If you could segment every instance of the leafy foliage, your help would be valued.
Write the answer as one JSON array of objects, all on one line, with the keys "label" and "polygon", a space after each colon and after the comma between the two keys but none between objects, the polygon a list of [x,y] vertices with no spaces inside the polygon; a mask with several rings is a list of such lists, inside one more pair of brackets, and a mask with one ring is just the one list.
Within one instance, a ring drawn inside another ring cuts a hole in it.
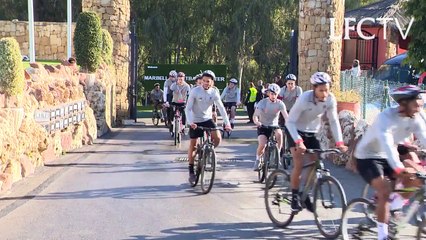
[{"label": "leafy foliage", "polygon": [[[33,0],[34,12],[34,21],[62,22],[66,21],[67,17],[67,0]],[[0,9],[0,20],[8,20],[17,19],[27,21],[28,19],[28,0],[1,0]],[[82,0],[72,0],[72,12],[74,22],[77,19],[78,15],[81,11],[82,7]]]},{"label": "leafy foliage", "polygon": [[74,42],[75,52],[78,64],[84,69],[90,72],[94,72],[99,66],[102,60],[102,32],[100,20],[95,12],[82,12],[79,17],[76,26],[74,36]]},{"label": "leafy foliage", "polygon": [[20,49],[17,41],[13,38],[4,38],[0,40],[0,89],[10,95],[17,95],[21,93],[24,89],[25,81]]},{"label": "leafy foliage", "polygon": [[148,0],[144,1],[132,0],[132,15],[136,16],[140,55],[139,62],[157,64],[161,63],[196,64],[228,64],[228,75],[239,76],[243,73],[242,78],[244,82],[260,79],[271,81],[273,75],[283,72],[289,60],[290,46],[290,32],[292,28],[297,30],[298,11],[298,2],[293,0],[271,0],[267,1],[257,0],[246,1],[242,0],[221,0],[217,1],[209,0],[202,1],[194,0],[172,0],[164,1]]},{"label": "leafy foliage", "polygon": [[425,16],[426,8],[426,2],[423,0],[411,0],[407,1],[405,6],[407,14],[413,16],[415,20],[410,30],[409,35],[411,37],[411,41],[409,46],[408,59],[412,66],[421,71],[426,71],[426,20]]},{"label": "leafy foliage", "polygon": [[102,29],[102,52],[101,54],[104,62],[108,64],[111,64],[112,60],[113,48],[113,40],[110,34],[107,29]]}]

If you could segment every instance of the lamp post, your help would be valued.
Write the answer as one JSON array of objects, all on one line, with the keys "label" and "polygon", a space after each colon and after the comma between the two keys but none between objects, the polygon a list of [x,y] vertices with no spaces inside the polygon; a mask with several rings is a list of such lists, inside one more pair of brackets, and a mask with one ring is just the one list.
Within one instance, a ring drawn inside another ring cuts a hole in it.
[{"label": "lamp post", "polygon": [[33,0],[28,0],[28,19],[29,37],[29,53],[30,63],[34,63],[35,61],[35,50],[34,31],[34,23]]},{"label": "lamp post", "polygon": [[67,58],[69,59],[72,55],[72,0],[67,0]]}]

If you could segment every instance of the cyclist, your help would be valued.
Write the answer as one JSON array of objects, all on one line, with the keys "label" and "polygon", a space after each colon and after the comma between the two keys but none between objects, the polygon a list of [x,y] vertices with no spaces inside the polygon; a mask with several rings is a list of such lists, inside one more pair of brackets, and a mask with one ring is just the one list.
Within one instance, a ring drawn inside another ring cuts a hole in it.
[{"label": "cyclist", "polygon": [[195,85],[192,87],[195,88],[202,85],[202,74],[198,74],[194,77]]},{"label": "cyclist", "polygon": [[[150,95],[151,97],[152,103],[153,101],[155,111],[157,111],[159,110],[159,106],[163,103],[163,92],[160,88],[160,84],[159,83],[155,83],[154,85],[154,89],[152,90]],[[162,121],[164,120],[162,116]]]},{"label": "cyclist", "polygon": [[[300,178],[303,165],[303,155],[306,149],[321,149],[320,144],[315,136],[320,129],[322,116],[327,113],[331,129],[333,136],[336,141],[336,146],[342,151],[348,150],[343,141],[341,128],[339,122],[337,111],[337,103],[335,97],[330,91],[331,78],[326,72],[317,72],[311,76],[310,80],[313,89],[302,93],[291,109],[286,124],[287,129],[291,137],[288,138],[290,150],[293,157],[294,167],[291,174],[292,200],[291,207],[294,212],[298,212],[302,209],[299,196],[299,190]],[[310,155],[310,160],[314,161],[319,157],[315,155]],[[312,210],[309,203],[306,203],[308,210]]]},{"label": "cyclist", "polygon": [[232,130],[234,128],[234,124],[236,112],[236,107],[240,105],[241,104],[240,99],[240,91],[238,87],[237,86],[238,81],[234,78],[231,78],[228,85],[223,91],[221,97],[222,100],[226,109],[230,109],[230,122]]},{"label": "cyclist", "polygon": [[[211,128],[217,127],[212,118],[212,105],[215,104],[223,117],[223,121],[225,124],[225,130],[230,130],[231,129],[225,109],[222,102],[221,103],[219,92],[214,88],[215,74],[209,70],[205,70],[202,75],[202,86],[197,87],[192,90],[188,98],[187,106],[185,110],[189,118],[188,121],[191,127],[189,131],[190,139],[188,152],[189,168],[189,182],[193,183],[196,179],[194,171],[194,160],[195,148],[198,138],[203,136],[203,131],[196,128],[199,126]],[[212,131],[212,139],[215,147],[217,147],[221,140],[221,134],[217,131]],[[193,114],[188,114],[191,110]]]},{"label": "cyclist", "polygon": [[[177,81],[171,85],[170,89],[172,92],[173,98],[172,96],[172,101],[171,105],[174,106],[172,113],[172,115],[170,121],[173,121],[173,119],[177,109],[179,109],[180,112],[182,117],[182,123],[184,126],[186,122],[185,111],[185,105],[190,91],[190,87],[185,81],[185,75],[183,72],[179,72],[177,76]],[[172,136],[174,136],[173,133],[173,128],[170,124],[169,129],[169,130]],[[182,131],[184,131],[183,128]]]},{"label": "cyclist", "polygon": [[426,146],[426,123],[419,112],[422,111],[423,103],[421,96],[422,90],[416,86],[408,85],[394,90],[391,94],[392,98],[400,105],[396,107],[391,107],[386,109],[378,115],[375,121],[368,129],[357,145],[355,149],[354,155],[356,159],[357,167],[359,173],[365,181],[369,183],[376,191],[377,195],[377,206],[376,211],[378,223],[378,240],[388,239],[388,220],[389,204],[388,202],[392,187],[390,182],[385,177],[391,179],[398,178],[403,180],[409,178],[414,171],[410,168],[406,168],[400,160],[396,145],[406,139],[414,133],[420,141],[422,145]]},{"label": "cyclist", "polygon": [[177,73],[175,70],[171,70],[169,73],[168,78],[165,82],[164,85],[163,96],[163,100],[165,104],[167,116],[167,126],[171,126],[171,122],[173,119],[173,108],[169,106],[171,105],[168,103],[171,103],[173,97],[172,92],[170,89],[171,85],[175,82],[177,77]]},{"label": "cyclist", "polygon": [[[286,107],[284,103],[280,100],[277,97],[280,90],[279,86],[276,84],[269,84],[267,91],[269,92],[268,97],[261,100],[257,105],[253,118],[254,123],[257,125],[258,129],[257,131],[258,135],[258,146],[256,156],[256,160],[253,169],[255,171],[260,171],[259,167],[260,159],[264,152],[268,139],[272,133],[272,129],[265,128],[265,126],[278,126],[278,121],[280,113],[286,120],[288,116]],[[277,147],[280,152],[282,145],[282,133],[281,129],[275,130],[275,134],[277,141]]]}]

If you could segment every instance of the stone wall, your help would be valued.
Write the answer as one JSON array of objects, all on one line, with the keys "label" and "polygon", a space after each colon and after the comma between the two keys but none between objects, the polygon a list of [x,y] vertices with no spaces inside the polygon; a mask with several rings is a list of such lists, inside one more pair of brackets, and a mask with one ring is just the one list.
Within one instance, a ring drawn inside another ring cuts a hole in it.
[{"label": "stone wall", "polygon": [[83,11],[93,11],[100,14],[102,26],[109,31],[114,41],[113,52],[113,61],[117,76],[116,97],[117,123],[120,124],[122,120],[129,117],[129,113],[128,109],[129,103],[128,99],[129,77],[129,63],[130,59],[129,52],[129,32],[130,10],[130,0],[84,0],[82,4]]},{"label": "stone wall", "polygon": [[341,39],[334,40],[330,40],[330,18],[335,18],[335,35],[341,35],[343,30],[344,6],[344,1],[340,0],[301,0],[299,10],[299,39],[298,43],[299,59],[299,85],[304,89],[311,89],[309,81],[311,75],[317,71],[323,71],[329,73],[333,79],[334,84],[339,84],[340,75],[341,59],[342,43]]},{"label": "stone wall", "polygon": [[[60,22],[35,22],[35,45],[36,59],[51,60],[66,59],[67,55],[67,24]],[[29,39],[28,22],[24,21],[0,21],[0,38],[5,37],[14,37],[19,43],[22,54],[29,55]],[[74,23],[72,26],[72,32],[76,28]]]},{"label": "stone wall", "polygon": [[31,68],[25,69],[26,87],[22,94],[10,97],[0,94],[0,137],[0,192],[8,191],[13,183],[33,173],[35,168],[53,160],[67,152],[79,148],[85,144],[92,144],[97,137],[97,132],[95,116],[93,110],[86,104],[84,110],[85,120],[68,125],[64,128],[47,131],[43,126],[46,121],[51,121],[51,115],[49,120],[44,119],[40,120],[36,112],[50,112],[61,106],[78,101],[84,100],[85,96],[78,71],[71,66],[59,65],[55,67],[51,66],[47,67],[40,64],[31,64]]}]

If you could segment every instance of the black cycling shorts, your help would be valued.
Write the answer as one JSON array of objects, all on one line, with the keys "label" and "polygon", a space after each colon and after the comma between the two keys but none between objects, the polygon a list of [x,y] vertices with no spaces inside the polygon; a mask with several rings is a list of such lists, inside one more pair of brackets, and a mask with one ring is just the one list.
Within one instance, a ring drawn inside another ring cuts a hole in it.
[{"label": "black cycling shorts", "polygon": [[[319,140],[316,138],[315,133],[310,133],[298,131],[299,135],[302,137],[303,141],[304,144],[307,149],[321,149]],[[290,137],[286,138],[288,139],[288,144],[289,148],[294,147],[296,147],[296,145],[293,139],[289,133],[287,129],[286,133]]]},{"label": "black cycling shorts", "polygon": [[392,180],[394,179],[393,174],[393,170],[388,163],[386,159],[356,159],[357,167],[358,172],[365,181],[370,184],[372,180],[382,176],[385,176]]},{"label": "black cycling shorts", "polygon": [[257,132],[258,136],[263,135],[267,137],[265,138],[269,138],[271,135],[273,131],[273,129],[269,128],[262,127],[258,127],[257,130]]},{"label": "black cycling shorts", "polygon": [[410,152],[409,148],[403,145],[398,145],[397,148],[397,152],[398,150],[399,155],[405,155],[409,153]]},{"label": "black cycling shorts", "polygon": [[[203,136],[204,132],[203,130],[190,128],[189,133],[190,138],[192,139],[196,139]],[[208,120],[204,122],[196,123],[194,123],[198,126],[209,128],[215,128],[217,127],[215,123],[214,123],[212,119]]]},{"label": "black cycling shorts", "polygon": [[235,108],[237,104],[235,103],[237,102],[224,102],[224,107],[226,108],[230,108],[234,106]]}]

